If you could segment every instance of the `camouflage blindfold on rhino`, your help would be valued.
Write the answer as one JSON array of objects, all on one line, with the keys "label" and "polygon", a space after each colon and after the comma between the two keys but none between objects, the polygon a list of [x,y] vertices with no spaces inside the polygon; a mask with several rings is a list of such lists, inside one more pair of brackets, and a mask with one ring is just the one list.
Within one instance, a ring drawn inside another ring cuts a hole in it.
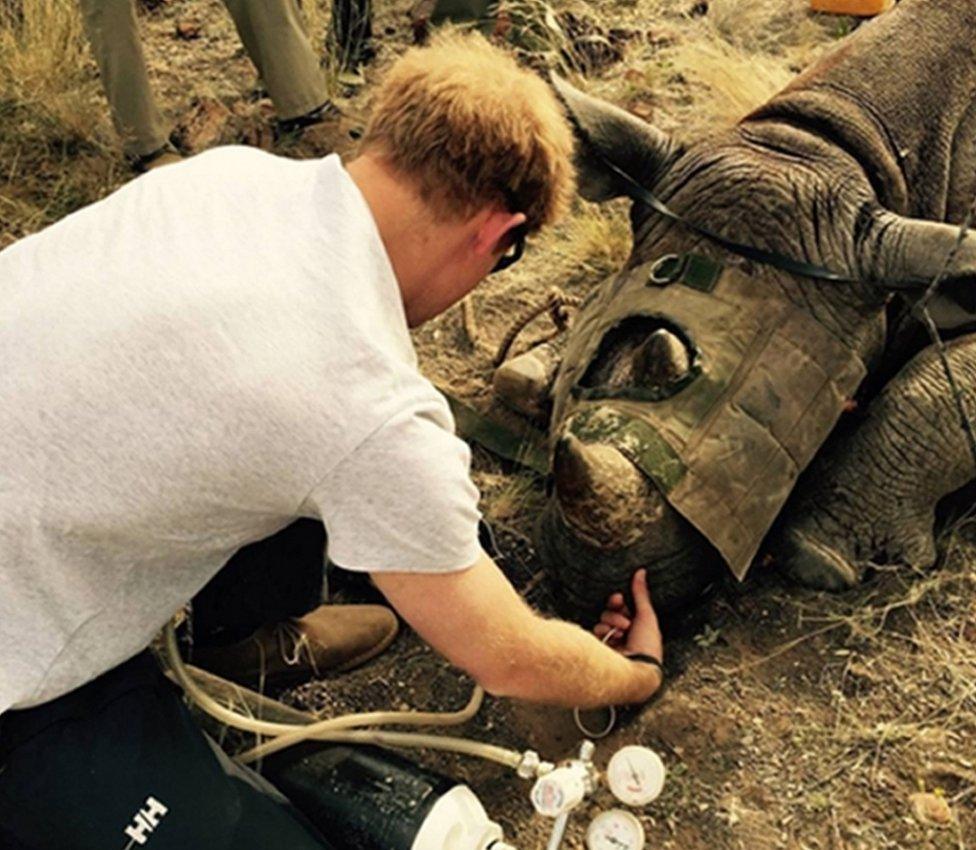
[{"label": "camouflage blindfold on rhino", "polygon": [[[671,504],[716,547],[737,577],[742,578],[799,476],[836,423],[847,400],[863,379],[866,369],[857,354],[813,318],[792,304],[767,282],[757,280],[743,271],[696,255],[670,256],[630,269],[598,289],[577,315],[564,360],[554,386],[553,441],[568,430],[585,443],[613,444],[655,483]],[[607,382],[607,359],[632,350],[635,360],[643,356],[639,342],[660,327],[682,342],[687,367],[666,382],[647,385],[639,368]]]}]

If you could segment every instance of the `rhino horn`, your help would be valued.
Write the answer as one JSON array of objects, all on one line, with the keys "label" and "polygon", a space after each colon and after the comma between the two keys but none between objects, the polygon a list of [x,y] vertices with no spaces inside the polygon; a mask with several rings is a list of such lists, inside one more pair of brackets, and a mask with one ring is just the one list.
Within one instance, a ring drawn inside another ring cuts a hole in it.
[{"label": "rhino horn", "polygon": [[556,75],[551,73],[551,82],[574,124],[577,138],[577,153],[578,183],[580,194],[589,201],[599,202],[625,194],[628,188],[606,163],[611,163],[644,185],[653,186],[678,155],[677,147],[669,136],[620,108],[586,94]]},{"label": "rhino horn", "polygon": [[[970,231],[961,238],[958,225],[910,218],[879,209],[867,215],[862,225],[864,236],[858,240],[860,267],[867,278],[878,282],[880,286],[893,289],[914,289],[916,296],[938,276],[942,282],[930,303],[932,317],[938,327],[948,329],[971,325],[976,321],[976,236]],[[949,269],[944,267],[950,254],[955,258]]]},{"label": "rhino horn", "polygon": [[606,549],[615,549],[637,542],[646,531],[648,524],[661,517],[666,505],[662,495],[624,455],[613,446],[597,443],[584,443],[572,434],[565,434],[556,445],[553,463],[556,497],[564,519],[573,531],[592,545]]},{"label": "rhino horn", "polygon": [[691,360],[687,347],[677,335],[662,328],[653,332],[647,340],[633,353],[633,372],[636,383],[641,386],[666,386],[675,382],[688,373],[691,367]]}]

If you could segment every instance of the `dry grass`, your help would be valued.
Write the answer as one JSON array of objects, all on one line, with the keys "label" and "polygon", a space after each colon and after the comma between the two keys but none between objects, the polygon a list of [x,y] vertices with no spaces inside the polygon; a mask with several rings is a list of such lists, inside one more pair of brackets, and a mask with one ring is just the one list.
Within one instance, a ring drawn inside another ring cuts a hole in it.
[{"label": "dry grass", "polygon": [[576,280],[582,277],[588,282],[597,276],[606,274],[619,268],[630,252],[631,246],[631,234],[629,224],[624,214],[624,205],[596,205],[580,201],[571,216],[550,234],[545,242],[540,242],[538,249],[545,257],[555,277],[565,280]]},{"label": "dry grass", "polygon": [[[974,850],[976,834],[976,529],[962,524],[944,539],[945,563],[925,576],[883,569],[873,583],[839,596],[801,591],[769,575],[713,602],[695,636],[672,638],[668,649],[676,675],[666,696],[602,747],[642,740],[663,751],[672,774],[663,798],[643,816],[652,847],[703,850],[786,848],[790,850]],[[640,35],[621,44],[622,58],[581,81],[588,90],[625,106],[668,130],[692,133],[747,112],[847,29],[848,21],[807,17],[804,0],[710,0],[707,15],[694,14],[691,0],[518,1],[511,6],[526,59],[568,73],[580,70],[579,52],[559,15],[568,11],[607,27],[630,28]],[[23,0],[24,19],[0,18],[0,243],[35,230],[126,180],[76,12],[71,0]],[[426,372],[464,396],[484,397],[490,380],[490,355],[513,317],[555,284],[577,295],[619,267],[631,248],[625,203],[593,206],[580,202],[564,224],[534,240],[523,261],[476,292],[477,315],[487,343],[474,350],[465,342],[456,311],[431,324],[416,337]],[[405,637],[398,654],[309,696],[337,710],[368,707],[402,698],[401,683],[434,703],[457,690],[455,678]],[[181,112],[190,98],[208,93],[226,103],[240,97],[252,73],[242,57],[200,76],[200,50],[190,45],[170,52],[171,23],[150,20],[147,47],[160,77],[160,99],[170,114]],[[522,540],[544,498],[539,477],[512,469],[476,451],[476,473],[488,519]],[[473,735],[516,745],[534,745],[551,757],[570,751],[575,733],[560,712],[538,715],[504,702],[492,702]],[[466,762],[450,762],[451,771],[468,779],[521,847],[532,848],[540,832],[524,798],[526,790]],[[233,56],[236,41],[217,0],[172,0],[165,15],[192,8]],[[409,42],[403,4],[377,8],[383,62]],[[948,800],[954,820],[943,826],[921,824],[912,813],[908,798],[922,786]],[[320,46],[328,21],[325,2],[304,4],[313,43]],[[368,90],[345,90],[334,72],[330,76],[355,112],[368,100]],[[581,846],[584,819],[575,818],[567,846]],[[530,574],[537,568],[526,550],[517,556]]]},{"label": "dry grass", "polygon": [[333,42],[330,26],[331,16],[328,3],[314,0],[301,4],[306,30],[314,51],[322,57],[322,65],[326,80],[327,92],[332,99],[341,95],[345,77],[343,73],[344,58],[333,49],[324,52],[320,47],[328,42],[331,46]]},{"label": "dry grass", "polygon": [[513,473],[495,472],[484,472],[480,475],[478,483],[483,499],[483,507],[485,520],[493,526],[526,532],[525,521],[527,517],[537,516],[545,502],[545,497],[540,487],[538,476],[533,473],[525,471],[517,471]]},{"label": "dry grass", "polygon": [[790,51],[798,48],[805,51],[822,40],[825,26],[831,19],[813,18],[807,12],[808,2],[784,2],[780,0],[710,0],[707,19],[710,26],[714,28],[715,37],[742,50],[753,53],[789,56]]},{"label": "dry grass", "polygon": [[0,7],[0,97],[6,109],[15,108],[21,111],[21,118],[37,123],[32,127],[22,119],[17,131],[42,135],[48,139],[91,143],[99,140],[95,130],[104,124],[104,111],[94,98],[97,87],[88,56],[77,4],[54,0],[24,0],[19,15],[10,7]]},{"label": "dry grass", "polygon": [[586,14],[586,7],[583,3],[560,4],[559,10],[544,0],[514,0],[503,5],[510,24],[509,39],[536,66],[556,70],[565,75],[584,70],[584,61],[566,30],[564,22],[560,20],[559,13],[572,10],[578,13]]},{"label": "dry grass", "polygon": [[732,124],[763,103],[785,86],[794,75],[780,58],[750,51],[722,41],[684,43],[673,51],[670,60],[672,72],[683,76],[701,91],[697,106],[713,124]]},{"label": "dry grass", "polygon": [[[795,723],[793,733],[802,753],[816,752],[816,770],[826,762],[836,774],[825,781],[799,786],[796,795],[809,808],[848,809],[843,819],[849,846],[874,848],[914,846],[963,848],[976,827],[972,805],[976,787],[972,742],[976,739],[976,584],[972,528],[955,531],[940,570],[922,577],[903,569],[888,568],[871,587],[840,597],[795,598],[781,601],[793,610],[802,633],[821,638],[823,669],[819,711],[808,711]],[[908,800],[916,790],[932,792],[948,801],[953,820],[943,825],[925,825],[912,818]],[[863,806],[862,815],[856,819],[849,813]]]},{"label": "dry grass", "polygon": [[0,5],[0,226],[0,245],[39,228],[98,196],[117,181],[117,167],[107,152],[111,141],[110,128],[92,64],[89,60],[77,4],[60,0],[23,0],[16,15],[13,4]]}]

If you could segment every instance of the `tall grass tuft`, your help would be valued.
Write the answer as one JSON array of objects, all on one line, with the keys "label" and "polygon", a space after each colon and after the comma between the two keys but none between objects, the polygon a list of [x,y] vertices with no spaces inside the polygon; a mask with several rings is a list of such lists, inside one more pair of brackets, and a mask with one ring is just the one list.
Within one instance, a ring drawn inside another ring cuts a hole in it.
[{"label": "tall grass tuft", "polygon": [[759,52],[751,53],[724,42],[716,40],[710,43],[690,43],[674,48],[671,59],[671,69],[697,85],[698,91],[697,109],[712,122],[725,125],[733,123],[769,99],[789,83],[794,75],[782,60]]},{"label": "tall grass tuft", "polygon": [[77,4],[68,0],[0,0],[0,105],[8,119],[12,116],[19,122],[18,132],[30,131],[36,142],[38,135],[52,141],[97,142],[105,125],[105,106],[99,101],[97,78],[89,56]]},{"label": "tall grass tuft", "polygon": [[709,0],[707,19],[719,37],[743,51],[782,54],[796,48],[823,42],[825,23],[809,14],[809,4],[805,2],[784,2],[780,0]]},{"label": "tall grass tuft", "polygon": [[91,61],[77,3],[72,0],[0,0],[0,247],[52,221],[102,195],[118,179],[107,107],[101,95],[95,67]]}]

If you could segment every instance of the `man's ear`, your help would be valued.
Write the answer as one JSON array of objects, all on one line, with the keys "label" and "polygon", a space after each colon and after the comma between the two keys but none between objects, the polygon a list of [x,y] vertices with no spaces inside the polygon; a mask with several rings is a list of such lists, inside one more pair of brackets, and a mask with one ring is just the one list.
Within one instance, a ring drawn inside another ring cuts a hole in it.
[{"label": "man's ear", "polygon": [[475,235],[474,251],[480,256],[492,255],[502,253],[508,245],[506,238],[512,231],[527,221],[524,212],[512,213],[506,210],[493,209],[487,215]]}]

